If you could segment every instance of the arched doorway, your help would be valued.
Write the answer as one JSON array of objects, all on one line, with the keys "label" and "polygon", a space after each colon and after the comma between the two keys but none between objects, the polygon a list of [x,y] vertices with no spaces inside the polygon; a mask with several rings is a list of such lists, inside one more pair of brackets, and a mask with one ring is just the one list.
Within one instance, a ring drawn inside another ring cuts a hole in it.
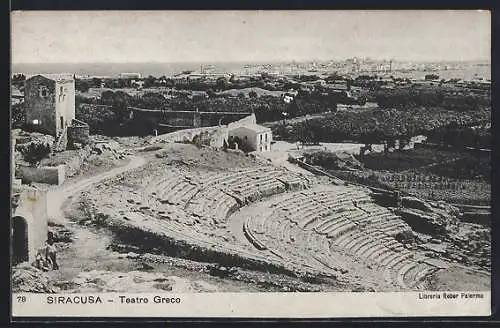
[{"label": "arched doorway", "polygon": [[17,216],[13,218],[12,227],[12,244],[13,260],[13,264],[15,265],[22,262],[28,261],[28,226],[26,221],[22,216]]}]

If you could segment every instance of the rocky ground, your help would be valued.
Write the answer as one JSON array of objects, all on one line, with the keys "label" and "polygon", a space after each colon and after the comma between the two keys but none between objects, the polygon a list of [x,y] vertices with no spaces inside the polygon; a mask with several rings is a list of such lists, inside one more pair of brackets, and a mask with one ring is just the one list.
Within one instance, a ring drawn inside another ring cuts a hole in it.
[{"label": "rocky ground", "polygon": [[[85,161],[84,166],[79,175],[66,181],[64,185],[70,192],[64,193],[66,201],[52,206],[61,206],[63,213],[58,217],[52,217],[49,229],[55,235],[60,269],[46,272],[27,264],[19,265],[13,269],[13,291],[18,292],[80,292],[103,291],[149,292],[161,290],[184,292],[245,291],[319,291],[319,286],[298,279],[270,273],[249,271],[234,267],[226,267],[210,263],[205,263],[142,252],[133,245],[124,245],[115,240],[113,234],[104,227],[100,227],[95,221],[87,217],[89,211],[81,207],[81,193],[76,187],[80,185],[91,193],[92,187],[85,188],[90,179],[94,179],[104,172],[109,172],[110,168],[121,166],[130,159],[119,157],[128,151],[123,148],[132,145],[141,145],[135,140],[128,140],[126,145],[107,142],[104,147],[93,147],[93,154]],[[213,156],[198,156],[193,152],[185,151],[186,147],[179,145],[179,149],[167,154],[160,152],[153,156],[151,152],[159,148],[140,148],[138,153],[155,158],[168,156],[171,161],[185,161],[189,163],[204,161],[220,164],[222,169],[229,164],[239,165],[237,161],[228,161],[232,154],[223,153]]]},{"label": "rocky ground", "polygon": [[[63,210],[52,218],[50,229],[55,233],[60,270],[45,272],[24,264],[14,269],[13,280],[14,291],[48,292],[88,292],[111,291],[141,292],[166,291],[189,292],[206,292],[225,291],[229,292],[288,291],[328,291],[339,290],[340,286],[327,280],[298,278],[289,275],[244,269],[237,266],[225,266],[168,256],[164,252],[141,248],[141,241],[128,242],[116,237],[98,211],[92,211],[92,203],[84,196],[97,194],[96,184],[125,171],[116,169],[130,165],[130,154],[136,155],[130,170],[125,175],[141,177],[142,172],[163,162],[174,167],[195,167],[199,170],[209,170],[223,172],[236,168],[241,169],[258,164],[268,164],[267,161],[233,152],[216,152],[208,148],[200,149],[193,145],[173,144],[164,149],[157,145],[149,145],[142,138],[110,138],[99,137],[94,142],[89,156],[85,161],[79,174],[68,180],[62,188],[62,194],[65,202],[50,205]],[[466,255],[481,258],[487,255],[484,250],[484,235],[487,231],[476,226],[460,226],[444,232],[444,237],[433,240],[427,239],[429,245],[443,244],[442,250],[429,248],[428,251],[440,254],[460,254],[460,248],[466,248]],[[456,259],[457,267],[441,271],[433,276],[430,285],[437,289],[458,288],[461,281],[477,279],[471,287],[489,288],[489,277],[486,273],[478,276],[476,271],[467,270],[459,265],[464,262]],[[359,291],[371,291],[366,285],[354,283],[341,285],[342,290]],[[490,264],[472,260],[473,265],[485,267]],[[106,199],[108,203],[119,204],[111,199]],[[117,192],[114,196],[120,198],[121,194]],[[152,178],[162,179],[161,175]],[[158,170],[150,170],[159,174]]]},{"label": "rocky ground", "polygon": [[72,220],[65,225],[52,223],[50,229],[54,233],[58,254],[59,270],[45,272],[27,264],[14,268],[13,282],[14,292],[41,292],[46,293],[63,292],[143,292],[165,291],[184,292],[247,292],[270,291],[282,292],[291,291],[319,291],[320,287],[300,280],[269,273],[255,272],[234,267],[226,267],[210,263],[199,262],[148,253],[135,253],[141,251],[139,247],[116,243],[111,233],[105,229],[96,227],[90,222],[76,222],[75,217],[79,210],[70,204],[66,213]]}]

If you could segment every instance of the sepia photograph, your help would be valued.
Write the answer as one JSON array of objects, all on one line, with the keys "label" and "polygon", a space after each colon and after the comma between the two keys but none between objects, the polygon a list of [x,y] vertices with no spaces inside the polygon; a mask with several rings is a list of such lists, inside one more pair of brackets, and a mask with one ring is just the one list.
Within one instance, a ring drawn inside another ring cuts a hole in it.
[{"label": "sepia photograph", "polygon": [[[447,300],[480,303],[490,312],[491,270],[491,19],[489,10],[382,10],[256,11],[17,11],[11,12],[11,235],[11,284],[14,306],[26,305],[30,297],[43,296],[43,304],[93,304],[190,303],[178,295],[222,293],[236,297],[277,293],[285,295],[379,295],[401,291],[398,307],[405,308],[404,292],[415,292],[411,303],[440,302],[441,306],[457,306]],[[114,299],[105,301],[104,293],[114,293]],[[42,306],[31,299],[32,310]],[[316,313],[308,306],[308,316]]]}]

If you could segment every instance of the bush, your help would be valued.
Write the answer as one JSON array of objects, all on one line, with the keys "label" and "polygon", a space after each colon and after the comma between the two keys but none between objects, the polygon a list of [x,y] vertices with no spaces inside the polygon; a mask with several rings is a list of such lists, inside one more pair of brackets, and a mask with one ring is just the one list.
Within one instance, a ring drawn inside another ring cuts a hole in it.
[{"label": "bush", "polygon": [[26,120],[26,119],[25,105],[23,101],[22,103],[12,105],[11,110],[11,120],[12,128],[14,129],[23,127]]},{"label": "bush", "polygon": [[50,154],[51,150],[50,145],[42,143],[35,143],[31,142],[23,146],[20,151],[24,158],[24,160],[28,162],[33,165],[39,162]]},{"label": "bush", "polygon": [[91,221],[98,227],[103,227],[107,226],[109,220],[109,216],[103,213],[100,213],[100,212],[95,215],[93,220]]}]

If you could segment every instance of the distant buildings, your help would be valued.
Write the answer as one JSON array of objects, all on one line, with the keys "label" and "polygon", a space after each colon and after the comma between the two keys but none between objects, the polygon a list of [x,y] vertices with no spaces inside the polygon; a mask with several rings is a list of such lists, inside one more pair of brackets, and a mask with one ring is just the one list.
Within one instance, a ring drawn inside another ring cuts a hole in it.
[{"label": "distant buildings", "polygon": [[184,72],[186,73],[177,74],[169,78],[175,81],[209,81],[214,82],[221,78],[228,80],[231,78],[231,74],[227,73],[202,73]]},{"label": "distant buildings", "polygon": [[142,77],[140,73],[121,73],[120,76],[120,78],[124,78],[127,79],[132,78],[137,79],[141,79],[141,77]]}]

